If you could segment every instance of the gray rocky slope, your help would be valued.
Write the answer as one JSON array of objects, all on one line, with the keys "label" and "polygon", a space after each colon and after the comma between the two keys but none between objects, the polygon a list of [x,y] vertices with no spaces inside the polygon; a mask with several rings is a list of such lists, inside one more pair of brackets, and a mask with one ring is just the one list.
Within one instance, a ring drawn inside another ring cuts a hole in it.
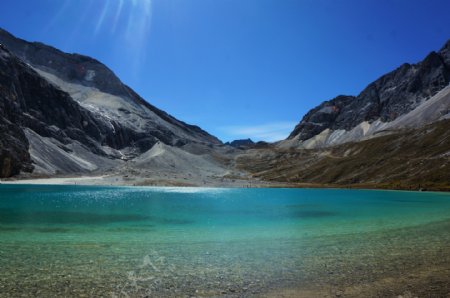
[{"label": "gray rocky slope", "polygon": [[[439,95],[439,110],[436,110],[437,104],[433,105],[434,111],[426,111],[427,102],[450,84],[450,42],[449,40],[439,52],[432,52],[422,61],[416,64],[404,64],[395,70],[381,77],[369,85],[357,96],[341,95],[323,103],[309,111],[291,133],[287,141],[281,142],[281,146],[287,147],[294,146],[312,148],[334,145],[351,141],[358,141],[386,130],[398,129],[406,122],[397,121],[421,106],[422,113],[434,114],[427,116],[428,122],[435,121],[445,117],[448,113],[450,108],[450,96],[442,94]],[[417,117],[417,126],[424,125],[423,118]]]},{"label": "gray rocky slope", "polygon": [[116,77],[113,72],[97,60],[77,54],[68,54],[41,43],[31,43],[17,38],[4,30],[0,30],[0,70],[1,74],[0,87],[0,163],[2,171],[0,176],[5,177],[15,175],[22,171],[49,175],[98,171],[116,167],[152,149],[155,144],[160,143],[173,147],[186,148],[222,145],[220,141],[196,126],[190,125],[178,120],[148,103]]}]

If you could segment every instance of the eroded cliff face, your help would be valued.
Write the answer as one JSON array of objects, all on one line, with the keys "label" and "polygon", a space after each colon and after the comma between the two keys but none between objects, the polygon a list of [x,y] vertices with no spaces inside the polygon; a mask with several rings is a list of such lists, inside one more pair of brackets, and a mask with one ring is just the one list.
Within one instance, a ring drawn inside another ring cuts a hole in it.
[{"label": "eroded cliff face", "polygon": [[[2,177],[18,174],[20,170],[30,171],[29,143],[23,131],[31,131],[42,138],[51,139],[62,150],[68,152],[72,150],[69,145],[76,143],[80,144],[90,152],[98,156],[114,158],[116,156],[104,148],[115,149],[119,150],[134,142],[135,146],[149,147],[158,140],[151,135],[147,138],[117,122],[106,122],[99,116],[83,107],[73,99],[70,95],[51,84],[28,65],[19,59],[5,47],[0,46],[0,88],[1,120],[3,136],[2,140],[3,164]],[[148,144],[142,140],[147,140]]]},{"label": "eroded cliff face", "polygon": [[[83,109],[66,93],[56,88],[50,84],[31,68],[16,57],[6,49],[1,48],[3,58],[0,62],[1,66],[2,101],[4,101],[5,111],[9,117],[14,123],[23,127],[28,127],[43,136],[51,136],[63,143],[69,138],[71,138],[89,143],[88,138],[101,138],[102,129],[89,112]],[[58,130],[54,127],[61,128]]]},{"label": "eroded cliff face", "polygon": [[102,151],[93,140],[113,143],[113,139],[108,139],[109,130],[96,121],[89,112],[80,107],[68,94],[54,87],[2,45],[0,45],[0,114],[1,174],[2,178],[18,174],[21,171],[29,171],[33,170],[29,152],[29,143],[25,135],[24,129],[28,128],[44,137],[51,137],[59,141],[63,145],[75,141],[81,142],[97,153],[102,155]]},{"label": "eroded cliff face", "polygon": [[431,52],[422,62],[415,64],[404,64],[395,70],[383,76],[369,85],[357,96],[348,96],[342,95],[328,101],[324,102],[307,113],[289,136],[289,140],[296,138],[299,142],[307,140],[319,134],[326,129],[333,131],[340,130],[350,130],[364,122],[372,122],[378,120],[382,122],[389,122],[411,111],[430,98],[449,84],[450,80],[450,41],[438,52]]},{"label": "eroded cliff face", "polygon": [[0,44],[0,177],[9,177],[24,171],[30,172],[33,168],[31,164],[30,154],[28,153],[29,143],[21,127],[14,123],[20,119],[20,112],[19,103],[16,97],[11,93],[11,89],[16,87],[11,84],[11,80],[9,75],[11,54]]},{"label": "eroded cliff face", "polygon": [[[21,172],[31,172],[33,168],[29,152],[28,153],[29,144],[22,129],[13,124],[0,112],[2,114],[0,117],[0,178],[8,177],[19,174]],[[1,102],[0,105],[4,108]]]}]

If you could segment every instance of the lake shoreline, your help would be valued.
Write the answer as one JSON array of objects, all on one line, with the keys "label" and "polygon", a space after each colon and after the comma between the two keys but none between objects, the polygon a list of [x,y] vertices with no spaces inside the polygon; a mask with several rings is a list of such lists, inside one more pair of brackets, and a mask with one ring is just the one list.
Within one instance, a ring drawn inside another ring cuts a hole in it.
[{"label": "lake shoreline", "polygon": [[100,175],[96,176],[71,176],[49,177],[38,177],[34,178],[28,177],[11,178],[1,179],[0,184],[20,184],[43,185],[62,185],[99,186],[144,186],[167,187],[197,187],[220,188],[306,188],[329,189],[357,189],[380,190],[412,191],[450,192],[450,185],[436,185],[432,183],[424,183],[415,185],[389,184],[385,183],[339,184],[303,183],[290,183],[271,181],[223,178],[214,178],[208,181],[201,181],[198,179],[189,180],[169,179],[130,179],[127,177],[112,175]]}]

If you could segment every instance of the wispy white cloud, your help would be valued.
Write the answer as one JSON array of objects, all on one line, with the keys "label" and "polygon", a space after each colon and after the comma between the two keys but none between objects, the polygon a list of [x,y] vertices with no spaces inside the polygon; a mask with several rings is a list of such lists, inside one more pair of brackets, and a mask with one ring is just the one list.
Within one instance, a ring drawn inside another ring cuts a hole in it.
[{"label": "wispy white cloud", "polygon": [[102,10],[97,22],[95,29],[94,34],[96,37],[98,35],[99,31],[103,24],[105,20],[106,16],[109,12],[110,4],[111,2],[109,1],[105,1],[107,2],[104,2]]},{"label": "wispy white cloud", "polygon": [[239,125],[222,127],[221,129],[224,133],[228,135],[230,139],[237,139],[250,138],[255,141],[265,141],[272,142],[281,140],[286,138],[294,128],[297,123],[293,122],[273,122],[269,123],[255,125]]}]

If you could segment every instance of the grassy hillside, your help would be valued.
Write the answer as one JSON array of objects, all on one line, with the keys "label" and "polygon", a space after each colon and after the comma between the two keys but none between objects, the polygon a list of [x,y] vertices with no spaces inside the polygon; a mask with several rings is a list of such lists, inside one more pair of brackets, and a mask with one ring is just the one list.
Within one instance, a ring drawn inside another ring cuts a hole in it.
[{"label": "grassy hillside", "polygon": [[237,157],[236,163],[239,168],[250,172],[254,177],[269,181],[284,183],[294,186],[304,184],[318,184],[326,186],[367,187],[373,188],[450,190],[450,118],[416,130],[407,130],[379,137],[356,143],[349,143],[329,148],[309,150],[305,149],[280,149],[275,147],[249,150]]}]

